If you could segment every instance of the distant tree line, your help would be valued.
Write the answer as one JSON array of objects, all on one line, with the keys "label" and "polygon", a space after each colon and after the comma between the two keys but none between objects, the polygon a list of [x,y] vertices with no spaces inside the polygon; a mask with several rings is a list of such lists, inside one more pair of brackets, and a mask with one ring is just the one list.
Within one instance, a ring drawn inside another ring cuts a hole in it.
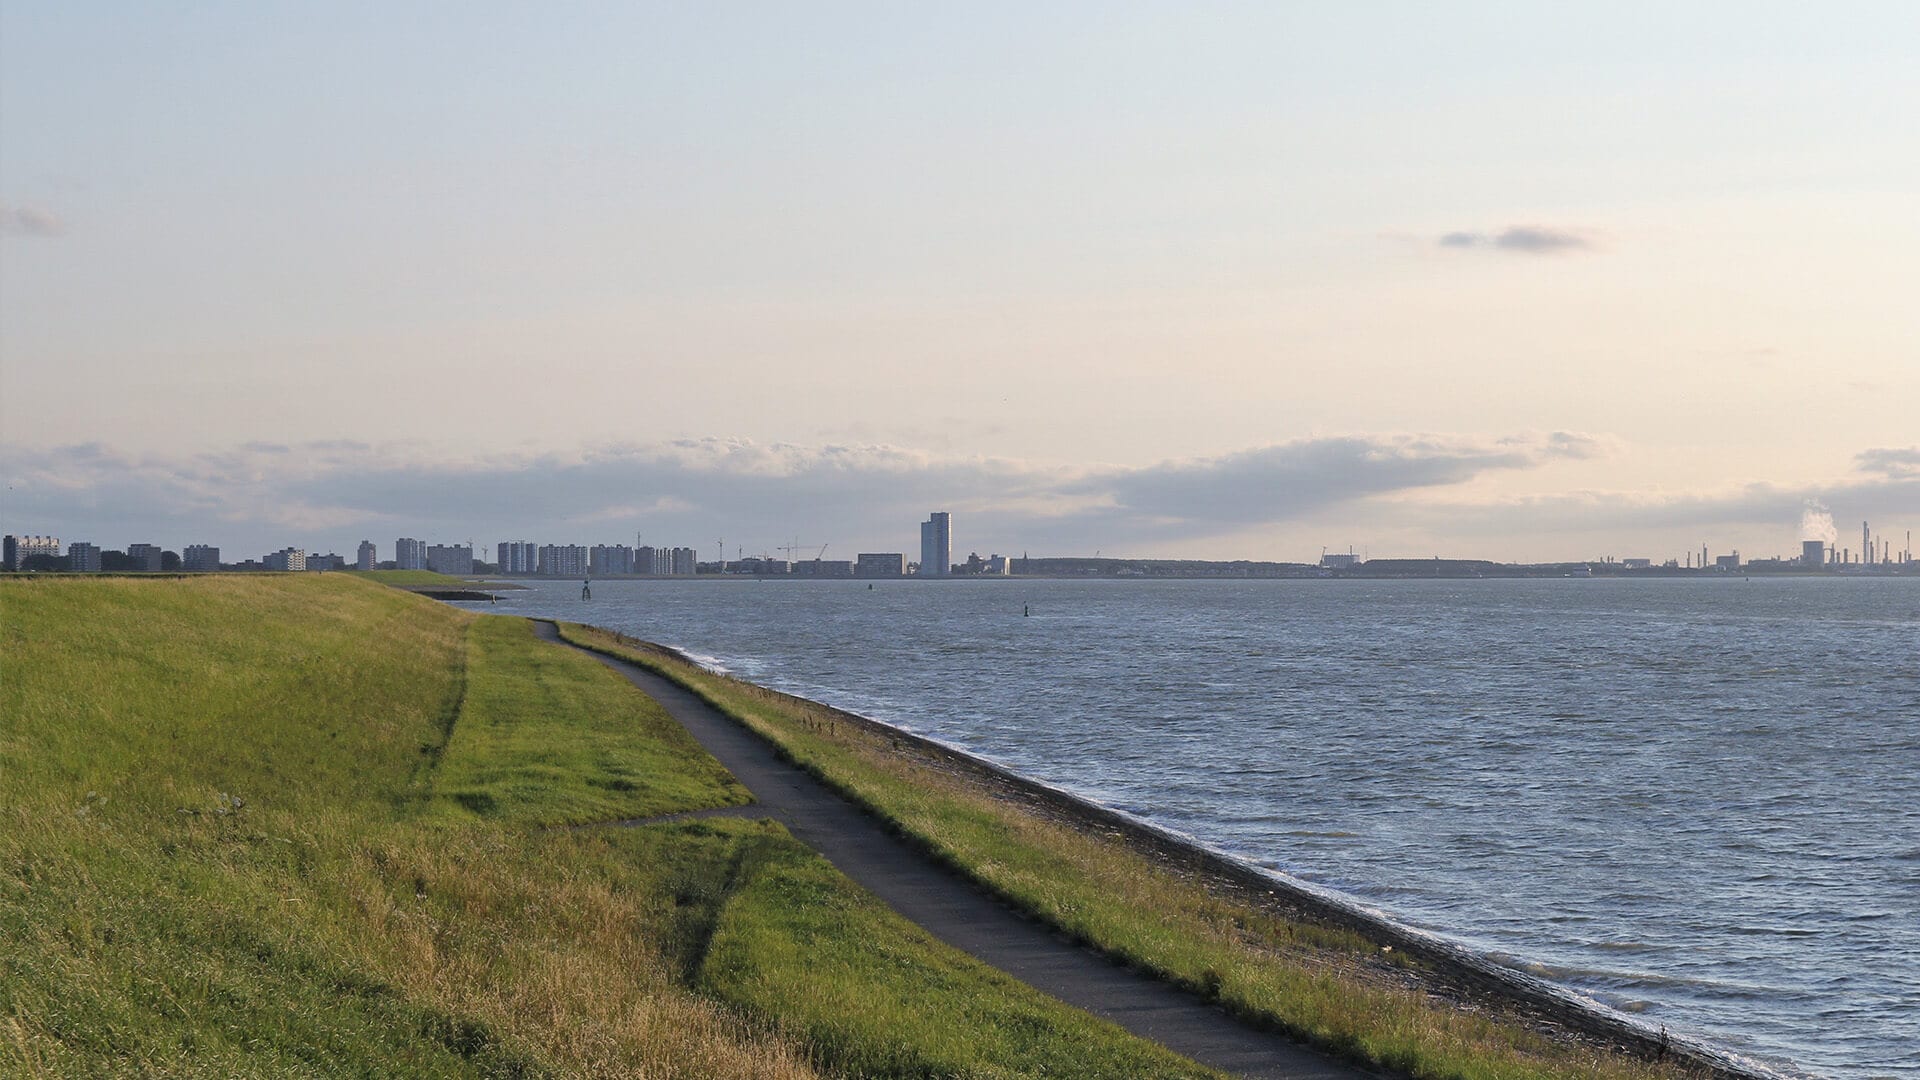
[{"label": "distant tree line", "polygon": [[[135,558],[122,551],[102,550],[100,554],[101,572],[128,573],[147,572],[146,560]],[[24,557],[19,568],[23,572],[68,572],[71,568],[70,557],[62,555],[35,554]],[[176,573],[182,570],[181,556],[174,551],[163,551],[161,557],[161,572]]]}]

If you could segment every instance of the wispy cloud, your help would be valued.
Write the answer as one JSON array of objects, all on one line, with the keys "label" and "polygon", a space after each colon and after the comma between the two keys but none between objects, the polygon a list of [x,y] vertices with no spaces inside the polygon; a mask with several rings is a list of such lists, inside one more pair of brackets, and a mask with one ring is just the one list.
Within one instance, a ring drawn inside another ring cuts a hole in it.
[{"label": "wispy cloud", "polygon": [[66,222],[58,215],[42,207],[0,204],[0,235],[43,238],[59,237],[67,232]]},{"label": "wispy cloud", "polygon": [[1482,249],[1522,255],[1556,255],[1592,250],[1595,245],[1587,235],[1578,231],[1535,225],[1514,225],[1493,232],[1457,231],[1445,233],[1438,238],[1439,247],[1454,249]]}]

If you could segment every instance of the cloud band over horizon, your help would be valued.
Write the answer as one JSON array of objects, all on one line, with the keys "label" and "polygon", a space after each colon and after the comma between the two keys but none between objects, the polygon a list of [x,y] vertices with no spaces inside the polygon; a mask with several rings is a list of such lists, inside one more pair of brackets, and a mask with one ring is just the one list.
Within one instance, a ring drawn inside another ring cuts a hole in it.
[{"label": "cloud band over horizon", "polygon": [[[1458,537],[1463,549],[1503,533],[1553,534],[1610,528],[1671,529],[1795,521],[1804,500],[1876,505],[1885,513],[1920,515],[1920,448],[1874,448],[1858,454],[1854,475],[1814,489],[1753,485],[1731,492],[1671,495],[1581,491],[1489,500],[1465,487],[1478,478],[1601,456],[1606,442],[1593,436],[1559,432],[1495,437],[1372,434],[1303,438],[1221,455],[1135,467],[1054,465],[1000,458],[948,457],[892,446],[806,446],[715,438],[595,447],[581,452],[446,460],[420,450],[342,441],[287,445],[252,443],[219,452],[172,457],[127,455],[95,443],[50,449],[7,447],[5,529],[15,533],[53,532],[111,547],[144,540],[171,547],[209,541],[243,552],[292,545],[345,550],[363,536],[413,535],[444,541],[633,542],[709,546],[723,535],[747,546],[832,543],[836,555],[911,548],[914,524],[931,509],[951,509],[966,522],[965,543],[1052,554],[1168,551],[1341,516]],[[1244,538],[1216,557],[1305,558],[1302,552],[1248,553]]]}]

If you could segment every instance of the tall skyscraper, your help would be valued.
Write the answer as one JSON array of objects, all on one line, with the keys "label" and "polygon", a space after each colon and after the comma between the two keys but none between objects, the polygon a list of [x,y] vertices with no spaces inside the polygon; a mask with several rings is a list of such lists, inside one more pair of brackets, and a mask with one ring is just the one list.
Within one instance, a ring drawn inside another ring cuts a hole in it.
[{"label": "tall skyscraper", "polygon": [[375,544],[369,540],[363,540],[358,544],[356,563],[357,570],[370,571],[377,568],[377,550]]},{"label": "tall skyscraper", "polygon": [[928,521],[921,523],[921,548],[920,577],[947,577],[950,571],[952,544],[949,512],[932,512]]}]

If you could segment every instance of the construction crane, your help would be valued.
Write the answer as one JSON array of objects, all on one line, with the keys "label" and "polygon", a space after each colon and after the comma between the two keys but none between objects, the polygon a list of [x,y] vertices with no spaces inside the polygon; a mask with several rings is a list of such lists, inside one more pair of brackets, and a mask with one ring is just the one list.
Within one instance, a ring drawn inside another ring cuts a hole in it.
[{"label": "construction crane", "polygon": [[[786,556],[789,562],[797,562],[796,554],[810,548],[811,544],[801,544],[796,540],[788,545],[779,546],[776,550],[781,550]],[[831,543],[821,544],[812,561],[820,562]]]}]

